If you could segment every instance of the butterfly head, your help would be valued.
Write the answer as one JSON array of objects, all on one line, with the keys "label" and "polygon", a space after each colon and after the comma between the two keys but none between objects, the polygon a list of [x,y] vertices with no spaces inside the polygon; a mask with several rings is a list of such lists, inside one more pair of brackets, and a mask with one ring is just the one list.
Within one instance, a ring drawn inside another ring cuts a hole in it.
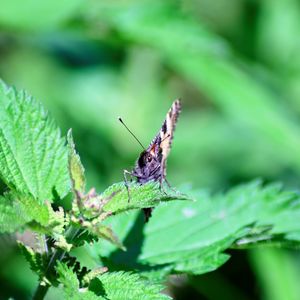
[{"label": "butterfly head", "polygon": [[138,161],[138,166],[141,168],[148,166],[153,165],[159,164],[159,162],[156,157],[154,152],[145,150],[140,155]]}]

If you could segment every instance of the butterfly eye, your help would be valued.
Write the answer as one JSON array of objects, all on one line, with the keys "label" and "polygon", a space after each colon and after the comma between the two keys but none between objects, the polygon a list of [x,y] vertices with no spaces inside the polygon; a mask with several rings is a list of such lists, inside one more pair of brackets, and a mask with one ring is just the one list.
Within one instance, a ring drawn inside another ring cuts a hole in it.
[{"label": "butterfly eye", "polygon": [[152,161],[152,156],[150,154],[147,158],[147,161],[150,162]]}]

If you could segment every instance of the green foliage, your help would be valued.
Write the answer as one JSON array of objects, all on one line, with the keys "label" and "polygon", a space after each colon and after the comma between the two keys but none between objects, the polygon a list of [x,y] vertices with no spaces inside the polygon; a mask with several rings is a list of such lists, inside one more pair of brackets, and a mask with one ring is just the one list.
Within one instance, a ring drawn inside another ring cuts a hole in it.
[{"label": "green foliage", "polygon": [[[141,185],[135,183],[130,185],[130,200],[128,199],[128,195],[126,187],[124,183],[118,183],[114,184],[105,190],[102,195],[97,195],[93,189],[85,195],[75,192],[74,194],[76,201],[73,202],[73,213],[72,222],[79,225],[83,228],[87,230],[90,235],[94,236],[94,239],[103,238],[111,242],[124,250],[125,249],[119,239],[110,227],[102,224],[103,220],[111,216],[130,210],[157,206],[162,202],[174,200],[189,200],[188,196],[171,189],[165,191],[161,190],[158,183],[150,182],[141,186]],[[85,234],[82,238],[88,238]]]},{"label": "green foliage", "polygon": [[25,217],[21,214],[16,213],[19,209],[15,207],[14,202],[13,202],[7,197],[1,196],[0,199],[0,230],[2,233],[5,232],[13,232],[17,230],[22,227],[29,219],[27,219],[27,214]]},{"label": "green foliage", "polygon": [[[45,251],[43,255],[34,247],[22,246],[22,253],[41,281],[34,299],[42,299],[50,286],[46,299],[107,299],[121,297],[128,287],[130,294],[164,281],[170,273],[203,274],[198,276],[187,276],[173,289],[173,276],[168,283],[168,290],[177,297],[191,285],[196,298],[200,295],[210,299],[249,299],[265,297],[283,299],[296,297],[299,289],[299,195],[291,189],[298,189],[300,169],[299,159],[300,69],[298,33],[299,29],[299,6],[296,0],[263,1],[167,1],[133,0],[120,3],[110,1],[46,0],[37,5],[36,1],[11,0],[1,5],[0,72],[6,81],[29,90],[47,106],[65,133],[72,126],[78,156],[70,131],[67,148],[53,121],[30,96],[0,84],[0,232],[14,232],[26,238],[29,229],[44,241]],[[172,100],[182,96],[183,109],[168,162],[168,180],[175,186],[190,181],[195,188],[209,186],[212,194],[191,192],[196,202],[180,201],[169,203],[170,199],[183,200],[190,197],[166,188],[164,194],[153,182],[143,186],[131,183],[129,200],[124,183],[111,184],[122,180],[122,169],[131,167],[138,156],[138,146],[116,123],[120,114],[145,146],[157,131]],[[0,280],[9,284],[0,292],[3,298],[29,298],[36,283],[14,250],[13,235],[0,237],[1,263]],[[238,261],[233,259],[227,266],[209,274],[204,274],[216,269],[230,258],[227,249],[233,256],[241,249],[255,248],[248,261],[247,252],[240,250]],[[234,188],[239,183],[263,177],[263,182],[282,182],[284,187],[252,183]],[[151,206],[155,207],[151,221],[145,225],[140,209]],[[239,286],[239,274],[244,276],[248,287]],[[151,296],[141,295],[148,298],[161,296],[157,287]],[[70,190],[70,183],[74,194],[62,199]],[[57,276],[64,288],[57,287]],[[232,274],[231,268],[238,269],[237,275]],[[283,251],[283,247],[296,250]],[[131,289],[125,282],[132,282]],[[253,292],[253,285],[260,287]],[[214,193],[226,190],[225,194]]]},{"label": "green foliage", "polygon": [[36,231],[37,231],[52,237],[55,241],[54,245],[59,248],[69,252],[72,247],[72,244],[69,244],[66,239],[66,233],[65,229],[68,228],[69,224],[69,216],[64,214],[65,213],[62,207],[59,207],[57,211],[54,211],[50,204],[48,202],[47,204],[47,205],[49,217],[48,223],[43,226],[32,226],[30,227]]},{"label": "green foliage", "polygon": [[[66,253],[84,241],[90,242],[96,239],[104,239],[125,250],[123,245],[110,227],[102,223],[105,218],[129,210],[153,206],[157,206],[160,202],[178,199],[189,199],[185,196],[173,190],[164,191],[160,189],[158,184],[151,182],[142,186],[135,184],[130,185],[130,202],[128,197],[127,190],[123,183],[115,184],[110,187],[102,194],[98,195],[94,188],[85,194],[85,182],[84,169],[76,152],[71,130],[68,134],[69,155],[68,160],[68,169],[71,180],[73,193],[72,210],[67,214],[61,206],[55,212],[50,203],[54,196],[53,192],[54,188],[62,196],[69,190],[66,160],[66,150],[59,132],[52,121],[34,99],[24,92],[18,92],[1,82],[0,99],[4,104],[0,110],[1,119],[0,152],[0,164],[3,169],[1,175],[4,181],[11,191],[2,196],[0,206],[1,211],[0,226],[0,232],[13,232],[22,228],[28,228],[51,239],[45,243],[43,252],[20,243],[21,250],[33,270],[39,277],[40,282],[35,297],[42,297],[50,286],[56,284],[57,280],[64,285],[64,292],[67,299],[97,299],[103,299],[85,288],[81,289],[77,276],[78,270],[71,270],[67,265],[60,262],[63,258],[69,259]],[[127,295],[134,299],[165,299],[169,298],[159,294],[160,288],[145,283],[135,275],[123,273],[113,273],[108,276],[100,275],[99,277],[105,290],[104,296],[108,296],[115,300]],[[91,272],[81,269],[87,285],[100,273]],[[54,267],[57,261],[57,279],[55,278]],[[90,234],[94,239],[88,238]]]},{"label": "green foliage", "polygon": [[64,299],[73,300],[79,300],[84,298],[85,299],[90,300],[103,299],[105,298],[99,297],[97,297],[93,292],[85,290],[84,289],[80,290],[79,283],[79,282],[75,273],[63,263],[58,263],[56,270],[58,274],[58,278],[59,282],[63,284]]},{"label": "green foliage", "polygon": [[5,183],[11,190],[26,194],[32,195],[40,204],[46,200],[53,201],[53,192],[56,191],[62,198],[69,190],[69,180],[67,170],[67,154],[65,146],[59,130],[55,125],[53,121],[47,114],[39,103],[38,103],[24,91],[19,92],[12,88],[7,87],[1,80],[0,85],[0,176]]},{"label": "green foliage", "polygon": [[133,274],[124,272],[113,272],[111,273],[105,273],[98,277],[104,289],[105,293],[103,296],[105,296],[109,299],[120,300],[127,299],[140,300],[138,299],[145,300],[164,299],[166,300],[171,298],[165,295],[158,293],[162,290],[162,286],[153,284],[141,279],[137,274]]},{"label": "green foliage", "polygon": [[296,221],[300,216],[300,198],[298,193],[283,191],[280,185],[270,185],[263,187],[260,182],[254,182],[234,188],[224,195],[208,196],[202,196],[195,203],[180,202],[167,206],[160,206],[154,212],[153,221],[146,226],[142,252],[139,257],[140,262],[152,264],[172,264],[174,271],[187,272],[199,274],[216,269],[230,257],[222,252],[232,247],[242,247],[257,245],[261,243],[271,245],[300,244],[300,224]]},{"label": "green foliage", "polygon": [[31,270],[36,273],[39,277],[40,282],[43,284],[49,284],[49,283],[48,279],[44,276],[46,268],[47,268],[47,263],[46,254],[35,251],[31,248],[30,247],[25,245],[21,242],[18,242],[20,248],[24,256],[30,265]]},{"label": "green foliage", "polygon": [[63,288],[65,296],[65,299],[106,299],[121,300],[126,299],[139,300],[148,299],[146,300],[172,299],[169,297],[159,293],[162,288],[160,285],[152,284],[139,277],[137,274],[122,272],[105,273],[97,277],[98,280],[94,281],[98,286],[98,290],[97,294],[98,296],[87,288],[80,288],[80,283],[75,273],[63,263],[58,263],[56,269],[58,273],[58,281],[63,284]]},{"label": "green foliage", "polygon": [[113,214],[117,214],[131,209],[144,208],[148,207],[157,206],[161,202],[165,202],[173,200],[191,200],[188,196],[181,193],[171,188],[164,187],[164,188],[160,190],[159,183],[155,182],[149,182],[143,185],[133,183],[129,185],[129,198],[125,184],[122,182],[114,184],[105,190],[101,196],[105,199],[109,197],[114,193],[115,193],[111,200],[106,203],[103,207],[103,211],[107,212],[111,212]]},{"label": "green foliage", "polygon": [[0,196],[0,232],[13,232],[22,228],[28,223],[33,221],[37,222],[42,226],[46,226],[49,220],[49,212],[46,206],[37,203],[35,199],[28,195],[23,195],[19,193],[15,192],[11,192],[4,195],[5,196]]},{"label": "green foliage", "polygon": [[[279,184],[263,186],[261,182],[257,181],[237,187],[224,194],[212,195],[198,192],[194,193],[194,198],[198,198],[196,202],[177,202],[170,205],[161,205],[155,209],[150,223],[146,225],[143,231],[143,246],[133,265],[140,263],[154,267],[167,267],[166,273],[162,270],[157,272],[149,273],[153,280],[156,276],[165,276],[169,273],[186,272],[193,274],[202,274],[215,270],[227,261],[230,256],[224,252],[229,249],[236,248],[241,249],[250,247],[267,246],[284,246],[295,247],[299,246],[300,238],[300,227],[297,221],[300,216],[300,200],[299,193],[291,191],[284,191]],[[96,253],[93,247],[89,250],[97,262],[97,255],[108,257],[117,264],[126,264],[126,256],[112,255],[114,249],[101,251],[101,245],[98,245],[99,249]],[[120,220],[120,225],[114,226],[115,232],[124,238],[122,223],[126,226],[127,222],[133,222],[132,216]],[[135,252],[136,240],[131,244],[124,244],[128,252]],[[136,220],[136,226],[140,226]]]},{"label": "green foliage", "polygon": [[143,208],[157,206],[160,202],[181,199],[189,199],[186,195],[181,194],[171,189],[167,191],[161,189],[158,183],[150,182],[142,186],[135,184],[130,184],[129,193],[124,183],[115,184],[106,189],[101,195],[97,195],[95,189],[92,189],[85,195],[85,182],[84,169],[81,163],[80,158],[76,152],[71,130],[68,133],[69,157],[69,171],[71,179],[74,198],[72,210],[72,222],[80,226],[86,230],[77,241],[77,244],[81,244],[83,240],[89,241],[91,240],[105,239],[125,251],[125,248],[111,228],[101,223],[105,218],[132,209]]},{"label": "green foliage", "polygon": [[67,138],[68,140],[69,156],[68,154],[69,162],[69,172],[72,183],[73,192],[76,196],[76,192],[79,192],[84,193],[85,191],[85,181],[84,168],[82,164],[81,163],[79,155],[76,153],[75,146],[72,135],[72,130],[70,130],[69,129]]}]

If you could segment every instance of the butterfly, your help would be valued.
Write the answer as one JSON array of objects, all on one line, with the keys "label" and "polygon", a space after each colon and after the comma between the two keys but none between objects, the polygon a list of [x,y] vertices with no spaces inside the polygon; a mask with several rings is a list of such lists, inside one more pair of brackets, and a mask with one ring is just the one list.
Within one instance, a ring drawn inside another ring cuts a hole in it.
[{"label": "butterfly", "polygon": [[[128,182],[126,174],[136,178],[137,182],[141,184],[144,184],[151,180],[158,181],[162,190],[164,181],[170,186],[166,178],[166,163],[171,147],[176,124],[181,110],[181,101],[178,99],[173,102],[171,107],[167,113],[166,117],[158,133],[147,148],[145,149],[139,141],[123,122],[119,117],[119,119],[140,144],[144,148],[136,162],[134,169],[131,172],[124,169],[124,179],[130,200]],[[143,208],[146,223],[151,216],[153,208]]]}]

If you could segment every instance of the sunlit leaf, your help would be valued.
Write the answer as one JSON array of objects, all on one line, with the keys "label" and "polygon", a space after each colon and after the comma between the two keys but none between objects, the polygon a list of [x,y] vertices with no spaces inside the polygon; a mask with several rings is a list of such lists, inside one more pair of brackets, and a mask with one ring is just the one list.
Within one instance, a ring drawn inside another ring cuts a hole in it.
[{"label": "sunlit leaf", "polygon": [[49,221],[49,212],[46,206],[38,203],[36,201],[32,196],[18,193],[12,192],[4,195],[5,196],[0,196],[0,232],[13,232],[19,230],[32,221],[36,221],[42,226],[46,226]]},{"label": "sunlit leaf", "polygon": [[9,188],[25,194],[30,194],[41,203],[47,200],[51,201],[55,192],[62,196],[66,195],[69,189],[69,178],[67,170],[67,150],[64,144],[64,140],[61,136],[60,131],[39,103],[36,101],[24,91],[19,92],[12,88],[7,87],[1,80],[0,85],[0,175],[2,179]]},{"label": "sunlit leaf", "polygon": [[110,273],[108,272],[98,277],[100,281],[103,286],[105,293],[109,299],[120,300],[126,299],[155,300],[166,300],[171,298],[166,295],[160,294],[162,287],[159,285],[153,284],[140,278],[139,275],[123,272],[116,272]]},{"label": "sunlit leaf", "polygon": [[179,202],[169,205],[162,205],[154,211],[152,220],[145,228],[145,239],[139,261],[152,264],[172,264],[177,271],[185,271],[199,274],[215,269],[227,260],[228,256],[223,254],[225,250],[234,246],[256,245],[262,243],[271,243],[283,244],[294,241],[299,244],[300,223],[296,221],[300,218],[300,198],[298,193],[283,191],[279,185],[271,185],[263,187],[258,181],[229,190],[228,194],[200,197],[195,203]]},{"label": "sunlit leaf", "polygon": [[151,182],[141,185],[134,183],[129,185],[129,196],[124,182],[114,184],[105,190],[102,195],[103,198],[111,197],[107,204],[104,205],[103,210],[115,214],[130,210],[131,209],[138,209],[157,206],[161,202],[165,202],[175,200],[191,200],[189,196],[181,193],[174,189],[165,187],[162,190],[159,186],[159,183],[155,182]]},{"label": "sunlit leaf", "polygon": [[80,160],[80,156],[76,153],[74,141],[72,135],[72,130],[70,129],[67,136],[69,151],[69,160],[68,158],[69,164],[69,171],[72,182],[72,186],[74,193],[77,191],[83,193],[85,192],[85,181],[84,168]]}]

